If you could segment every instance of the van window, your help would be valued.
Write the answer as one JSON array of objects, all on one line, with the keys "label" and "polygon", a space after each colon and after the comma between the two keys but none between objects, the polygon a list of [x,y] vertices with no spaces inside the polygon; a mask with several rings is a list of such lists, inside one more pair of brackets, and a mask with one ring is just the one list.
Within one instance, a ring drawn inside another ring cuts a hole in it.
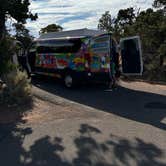
[{"label": "van window", "polygon": [[39,41],[37,51],[39,53],[74,53],[78,52],[81,47],[81,40],[79,39],[72,39],[70,40],[51,40],[43,41]]},{"label": "van window", "polygon": [[92,39],[90,44],[91,48],[94,53],[100,53],[98,52],[102,53],[100,52],[104,53],[107,52],[105,53],[109,52],[109,46],[110,48],[109,43],[109,36],[108,35],[106,36],[101,36],[93,38]]}]

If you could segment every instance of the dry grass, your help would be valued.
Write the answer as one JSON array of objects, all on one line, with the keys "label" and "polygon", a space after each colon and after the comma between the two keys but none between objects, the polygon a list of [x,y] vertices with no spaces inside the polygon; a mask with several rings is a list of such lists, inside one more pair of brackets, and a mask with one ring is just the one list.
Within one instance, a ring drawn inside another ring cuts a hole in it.
[{"label": "dry grass", "polygon": [[26,73],[22,72],[18,70],[14,70],[4,76],[4,82],[3,87],[1,84],[0,91],[0,99],[1,103],[6,103],[8,105],[18,105],[23,104],[29,102],[31,102],[32,98],[31,93],[31,89],[30,80],[27,79],[27,77]]}]

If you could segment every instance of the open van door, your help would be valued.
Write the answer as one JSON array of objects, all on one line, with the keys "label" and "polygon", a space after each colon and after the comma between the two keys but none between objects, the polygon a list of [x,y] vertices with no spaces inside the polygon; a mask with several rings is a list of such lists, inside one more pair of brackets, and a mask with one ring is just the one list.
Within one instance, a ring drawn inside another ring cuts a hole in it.
[{"label": "open van door", "polygon": [[122,73],[126,75],[142,75],[143,69],[142,53],[141,46],[140,38],[139,36],[136,36],[132,37],[122,38],[120,41],[120,45],[122,61]]},{"label": "open van door", "polygon": [[28,58],[28,62],[30,66],[31,70],[31,72],[35,72],[35,68],[36,54],[37,43],[35,42],[33,42],[30,47],[28,51],[28,56],[27,54]]}]

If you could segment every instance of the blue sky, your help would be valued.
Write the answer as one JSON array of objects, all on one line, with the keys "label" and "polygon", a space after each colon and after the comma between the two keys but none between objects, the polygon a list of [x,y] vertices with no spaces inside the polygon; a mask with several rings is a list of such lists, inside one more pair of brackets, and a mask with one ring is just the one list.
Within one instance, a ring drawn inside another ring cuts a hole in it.
[{"label": "blue sky", "polygon": [[84,28],[96,29],[97,27],[98,21],[102,14],[106,11],[110,11],[110,12],[112,16],[116,16],[117,13],[119,9],[123,9],[129,7],[139,8],[142,10],[146,9],[152,6],[152,4],[153,0],[31,0],[30,10],[34,13],[38,13],[38,20],[34,22],[28,21],[26,25],[26,26],[35,37],[37,37],[38,33],[41,28],[53,23],[61,25],[64,29],[65,30],[77,29]]}]

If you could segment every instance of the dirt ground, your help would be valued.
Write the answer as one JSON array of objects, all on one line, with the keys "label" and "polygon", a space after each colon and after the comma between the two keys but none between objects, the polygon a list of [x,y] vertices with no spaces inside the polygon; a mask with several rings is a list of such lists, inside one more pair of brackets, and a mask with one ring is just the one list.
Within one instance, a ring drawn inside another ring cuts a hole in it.
[{"label": "dirt ground", "polygon": [[165,166],[166,164],[166,101],[166,86],[135,82],[120,82],[120,86],[113,90],[95,86],[86,86],[71,90],[65,88],[61,85],[51,80],[37,80],[33,84],[34,101],[32,106],[19,108],[20,112],[15,108],[4,108],[0,107],[0,121],[4,123],[15,122],[10,125],[0,125],[0,157],[1,165],[5,166],[18,165],[31,166],[46,165],[50,166],[54,165],[63,166],[93,165],[110,166],[114,165],[121,166]]},{"label": "dirt ground", "polygon": [[[42,99],[35,98],[34,103],[33,109],[30,111],[24,114],[23,119],[24,120],[28,123],[41,123],[53,120],[60,119],[72,119],[73,117],[73,115],[76,118],[82,117],[81,118],[85,116],[85,111],[83,108],[80,108],[74,105],[66,106],[59,104],[57,105],[46,101],[40,100]],[[89,115],[87,114],[86,114],[87,117]]]},{"label": "dirt ground", "polygon": [[[64,100],[57,103],[57,104],[53,103],[34,97],[33,103],[32,106],[23,105],[22,107],[18,109],[18,107],[10,107],[0,106],[0,124],[3,124],[15,122],[19,120],[27,121],[25,122],[28,123],[40,123],[52,120],[59,119],[66,119],[71,118],[74,116],[76,118],[81,118],[85,116],[89,116],[90,112],[87,111],[85,115],[86,108],[75,104],[69,104]],[[131,82],[119,81],[120,82],[118,84],[122,87],[124,87],[129,89],[133,89],[139,91],[154,93],[162,95],[166,95],[166,86],[164,85],[155,84],[151,84],[143,82],[135,81],[136,82]]]},{"label": "dirt ground", "polygon": [[[0,124],[6,124],[19,121],[24,121],[28,124],[39,123],[41,123],[53,120],[60,119],[69,119],[73,117],[74,116],[75,118],[84,117],[85,115],[85,108],[81,108],[75,105],[70,105],[54,104],[50,102],[42,100],[38,98],[34,97],[32,108],[30,108],[27,106],[26,105],[21,108],[18,109],[17,107],[9,107],[1,106],[0,109]],[[90,112],[89,113],[87,112],[86,116],[89,116]]]},{"label": "dirt ground", "polygon": [[[69,104],[64,100],[66,99],[61,99],[64,101],[58,101],[59,99],[57,98],[57,104],[41,99],[34,97],[33,104],[30,106],[24,105],[20,108],[16,107],[10,107],[0,106],[0,124],[5,124],[9,123],[16,122],[20,120],[26,121],[26,123],[40,123],[52,120],[61,119],[67,119],[71,118],[71,120],[73,116],[76,118],[81,118],[85,116],[91,116],[92,112],[87,111],[85,115],[86,107],[80,107],[79,105],[73,104]],[[154,93],[162,95],[166,95],[166,87],[165,85],[153,84],[142,82],[137,81],[133,82],[129,82],[123,81],[122,80],[117,83],[122,87],[124,87],[129,89],[133,89],[139,91]],[[95,116],[95,115],[96,114],[92,115]]]},{"label": "dirt ground", "polygon": [[166,96],[166,85],[156,84],[149,83],[141,81],[123,81],[121,80],[117,83],[121,86],[126,88],[135,90],[144,92],[153,93],[157,94],[164,95]]}]

